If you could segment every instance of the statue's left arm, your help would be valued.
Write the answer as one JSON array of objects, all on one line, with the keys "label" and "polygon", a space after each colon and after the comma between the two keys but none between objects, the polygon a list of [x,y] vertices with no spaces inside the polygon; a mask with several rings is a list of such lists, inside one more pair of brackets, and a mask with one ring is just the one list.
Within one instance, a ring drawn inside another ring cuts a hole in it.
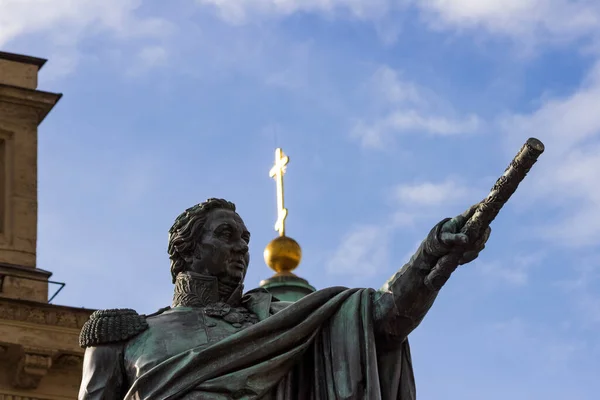
[{"label": "statue's left arm", "polygon": [[445,219],[435,226],[408,262],[384,284],[382,288],[374,292],[373,305],[374,324],[378,338],[390,344],[401,343],[421,322],[437,297],[438,291],[425,284],[425,278],[437,263],[443,263],[453,258],[445,256],[458,249],[462,254],[458,264],[463,264],[474,260],[480,251],[484,248],[490,232],[489,227],[481,238],[467,238],[460,230],[469,217],[473,214],[475,207],[471,207],[468,211],[454,218]]}]

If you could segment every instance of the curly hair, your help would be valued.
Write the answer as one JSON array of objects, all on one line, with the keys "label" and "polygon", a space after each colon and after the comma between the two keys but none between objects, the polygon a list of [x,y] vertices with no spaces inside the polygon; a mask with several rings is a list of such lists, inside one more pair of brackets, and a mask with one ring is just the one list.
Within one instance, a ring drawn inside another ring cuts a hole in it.
[{"label": "curly hair", "polygon": [[196,245],[195,239],[204,226],[209,212],[216,209],[227,209],[235,212],[236,208],[235,204],[223,199],[210,198],[206,201],[189,208],[179,215],[170,229],[169,234],[168,252],[171,263],[171,272],[173,283],[175,283],[177,275],[181,272],[185,271],[187,264],[186,258],[193,252]]}]

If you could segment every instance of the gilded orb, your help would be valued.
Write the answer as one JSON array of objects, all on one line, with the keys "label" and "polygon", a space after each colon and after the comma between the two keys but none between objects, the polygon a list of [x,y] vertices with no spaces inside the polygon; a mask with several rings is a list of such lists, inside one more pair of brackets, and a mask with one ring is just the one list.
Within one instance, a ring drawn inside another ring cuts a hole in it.
[{"label": "gilded orb", "polygon": [[280,236],[270,242],[266,247],[264,251],[264,258],[267,265],[279,274],[289,274],[299,265],[302,255],[301,247],[295,240],[286,236]]}]

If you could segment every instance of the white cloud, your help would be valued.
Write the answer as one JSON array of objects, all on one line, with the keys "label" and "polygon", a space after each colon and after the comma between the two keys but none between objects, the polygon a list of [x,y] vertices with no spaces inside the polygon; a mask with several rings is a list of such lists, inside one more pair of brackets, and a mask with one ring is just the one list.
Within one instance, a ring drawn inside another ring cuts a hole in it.
[{"label": "white cloud", "polygon": [[231,23],[237,24],[246,22],[250,18],[274,16],[288,16],[292,14],[301,12],[320,13],[328,15],[332,15],[336,13],[348,13],[355,18],[366,19],[375,19],[380,18],[386,14],[391,8],[391,2],[388,0],[336,0],[196,0],[198,4],[215,7],[218,11],[222,18]]},{"label": "white cloud", "polygon": [[597,27],[600,22],[600,4],[595,0],[398,0],[195,0],[199,5],[211,7],[217,10],[222,19],[233,24],[240,24],[253,20],[277,17],[285,17],[298,13],[311,13],[324,15],[328,17],[349,17],[360,20],[374,22],[377,30],[381,31],[384,42],[394,42],[400,30],[397,13],[413,8],[418,10],[432,29],[457,30],[473,29],[511,38],[521,45],[529,46],[539,43],[570,43],[581,38],[598,37]]},{"label": "white cloud", "polygon": [[[597,103],[600,96],[600,61],[591,68],[582,84],[575,92],[568,96],[561,98],[549,98],[544,100],[538,109],[531,113],[522,115],[517,114],[505,119],[503,123],[506,129],[518,129],[520,134],[524,132],[531,132],[535,129],[542,133],[543,137],[551,140],[559,147],[556,151],[569,150],[586,140],[597,136],[600,129],[600,115],[597,111]],[[548,149],[552,152],[552,146]]]},{"label": "white cloud", "polygon": [[80,60],[80,55],[75,49],[69,48],[64,48],[54,51],[51,55],[51,60],[43,70],[43,76],[44,82],[60,79],[72,73],[76,68]]},{"label": "white cloud", "polygon": [[[380,224],[363,225],[353,229],[343,237],[327,264],[327,271],[331,274],[341,274],[358,277],[366,277],[387,268],[390,255],[390,238],[400,229],[414,226],[417,221],[428,219],[433,213],[438,214],[448,207],[454,206],[470,196],[471,190],[454,179],[448,179],[439,183],[427,182],[416,184],[402,184],[395,187],[391,190],[391,198],[394,207],[390,212],[389,218],[384,219]],[[409,259],[420,244],[420,240],[413,248],[412,252],[405,259]]]},{"label": "white cloud", "polygon": [[140,61],[145,63],[154,65],[158,64],[162,64],[166,61],[167,57],[167,52],[165,48],[161,46],[153,45],[155,46],[147,46],[141,49],[138,54]]},{"label": "white cloud", "polygon": [[373,75],[369,82],[369,98],[382,99],[385,103],[383,107],[387,110],[370,122],[358,121],[351,133],[352,137],[358,140],[364,147],[382,149],[386,147],[395,134],[408,133],[423,133],[442,136],[454,135],[477,132],[482,124],[482,122],[477,115],[471,115],[456,117],[450,107],[441,99],[429,90],[403,78],[400,73],[387,66],[381,66]]},{"label": "white cloud", "polygon": [[107,31],[119,40],[143,39],[159,39],[171,30],[171,25],[160,17],[138,17],[137,9],[141,6],[141,0],[0,0],[0,46],[5,46],[17,40],[25,39],[43,34],[45,50],[51,49],[50,54],[44,54],[51,59],[57,58],[62,61],[56,65],[48,64],[49,69],[58,68],[62,70],[50,72],[54,76],[60,76],[71,71],[79,59],[79,53],[74,49],[85,36]]},{"label": "white cloud", "polygon": [[345,275],[365,277],[374,275],[388,264],[388,249],[390,230],[388,226],[368,225],[355,228],[342,239],[340,244],[328,261],[326,265],[328,273],[335,275]]},{"label": "white cloud", "polygon": [[587,36],[595,36],[599,33],[597,27],[600,22],[600,4],[595,0],[506,0],[502,1],[492,0],[414,0],[414,3],[430,17],[432,25],[437,28],[482,28],[490,33],[512,37],[521,41],[535,42],[553,41],[566,42]]},{"label": "white cloud", "polygon": [[573,93],[567,97],[546,99],[536,110],[528,114],[516,114],[502,118],[500,122],[501,129],[509,139],[511,149],[528,136],[535,135],[545,143],[547,149],[531,173],[535,177],[523,188],[530,206],[537,208],[541,202],[546,206],[560,207],[560,214],[556,213],[546,221],[539,234],[552,241],[571,246],[596,245],[600,243],[600,187],[598,183],[598,171],[600,171],[600,114],[598,106],[600,102],[600,63],[592,68],[581,86]]},{"label": "white cloud", "polygon": [[218,16],[227,23],[234,25],[240,25],[259,20],[283,18],[296,14],[313,14],[322,16],[330,20],[339,18],[352,20],[365,21],[372,23],[376,33],[384,44],[391,45],[395,43],[402,30],[402,22],[393,11],[404,8],[412,0],[195,0],[199,5],[216,11]]},{"label": "white cloud", "polygon": [[402,73],[393,69],[385,65],[378,68],[371,77],[370,84],[375,92],[390,103],[397,104],[402,104],[414,106],[427,106],[429,102],[426,98],[431,96],[431,93],[427,93],[425,89],[412,82],[403,79]]},{"label": "white cloud", "polygon": [[80,35],[86,31],[101,30],[107,30],[117,35],[125,37],[146,36],[161,36],[167,27],[166,22],[159,18],[138,18],[134,12],[141,4],[141,0],[0,0],[0,45],[4,45],[11,40],[24,35],[43,32],[52,32],[54,41],[58,44],[70,43],[78,40]]},{"label": "white cloud", "polygon": [[158,45],[149,45],[141,48],[135,56],[135,58],[127,70],[127,74],[130,76],[137,76],[156,67],[165,65],[168,60],[168,51],[164,46]]},{"label": "white cloud", "polygon": [[439,183],[431,182],[425,182],[414,184],[401,184],[394,188],[394,198],[402,205],[406,206],[427,207],[436,208],[442,205],[453,205],[462,202],[470,197],[473,191],[455,179],[447,179]]},{"label": "white cloud", "polygon": [[254,18],[291,15],[295,13],[318,13],[328,15],[349,15],[355,18],[370,20],[380,19],[386,15],[412,5],[430,16],[436,17],[435,23],[451,27],[482,27],[493,33],[517,35],[553,35],[571,38],[595,32],[600,15],[600,5],[594,0],[507,0],[503,1],[491,0],[196,0],[197,4],[216,8],[224,19],[232,23],[242,23]]},{"label": "white cloud", "polygon": [[408,110],[397,110],[378,120],[371,124],[367,124],[361,121],[356,126],[352,133],[352,137],[360,139],[361,143],[364,147],[377,148],[382,148],[386,145],[393,133],[414,132],[416,133],[421,132],[435,135],[444,136],[456,135],[476,132],[481,124],[480,118],[472,114],[464,119],[453,119],[445,117],[432,115],[425,115],[413,109]]},{"label": "white cloud", "polygon": [[526,271],[521,268],[516,268],[512,266],[507,266],[505,262],[497,262],[486,263],[479,266],[479,270],[495,281],[499,280],[510,285],[517,286],[522,286],[528,283],[528,275]]}]

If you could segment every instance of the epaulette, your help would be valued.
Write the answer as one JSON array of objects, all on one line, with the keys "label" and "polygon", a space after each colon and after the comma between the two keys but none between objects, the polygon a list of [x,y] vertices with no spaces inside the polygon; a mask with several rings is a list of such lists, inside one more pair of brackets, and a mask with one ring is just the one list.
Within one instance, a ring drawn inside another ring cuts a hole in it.
[{"label": "epaulette", "polygon": [[89,319],[84,325],[80,333],[79,340],[80,346],[84,348],[94,346],[120,342],[130,339],[149,328],[146,320],[146,316],[138,314],[134,309],[109,309],[107,310],[98,310],[92,313]]}]

